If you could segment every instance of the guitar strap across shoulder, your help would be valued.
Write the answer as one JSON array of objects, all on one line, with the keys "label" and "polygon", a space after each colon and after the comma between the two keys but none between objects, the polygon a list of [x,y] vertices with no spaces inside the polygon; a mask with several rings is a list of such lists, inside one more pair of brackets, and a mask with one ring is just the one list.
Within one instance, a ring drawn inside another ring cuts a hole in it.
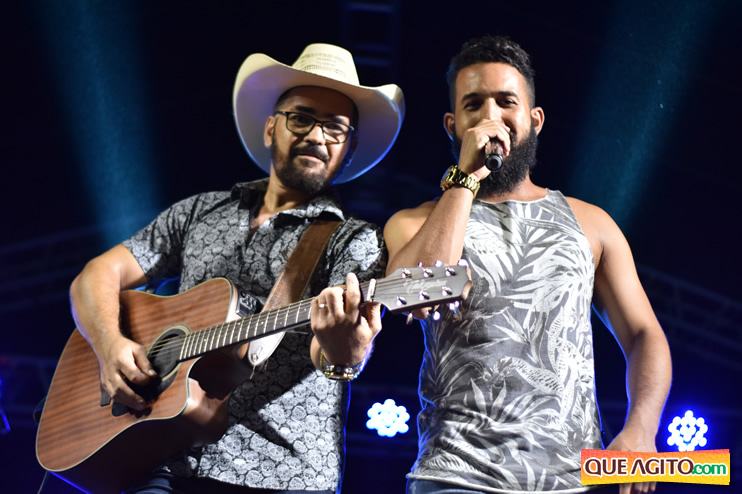
[{"label": "guitar strap across shoulder", "polygon": [[[309,284],[311,277],[315,270],[332,234],[341,224],[341,220],[324,220],[318,219],[313,221],[292,252],[270,293],[264,305],[263,311],[282,306],[301,300]],[[248,362],[256,367],[265,362],[278,346],[285,333],[281,332],[250,341],[247,353]]]}]

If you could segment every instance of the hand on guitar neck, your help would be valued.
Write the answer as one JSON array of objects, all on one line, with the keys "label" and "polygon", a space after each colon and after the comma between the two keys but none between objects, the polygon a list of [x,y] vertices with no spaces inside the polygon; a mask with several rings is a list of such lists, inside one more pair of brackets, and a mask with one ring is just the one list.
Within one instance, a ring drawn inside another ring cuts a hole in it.
[{"label": "hand on guitar neck", "polygon": [[315,337],[312,342],[312,359],[316,367],[320,368],[320,350],[324,351],[324,357],[329,363],[340,365],[355,365],[365,360],[372,347],[373,340],[382,328],[381,319],[381,306],[377,303],[364,304],[358,280],[354,273],[348,273],[346,280],[346,287],[331,287],[324,290],[313,300],[311,311],[311,327]]}]

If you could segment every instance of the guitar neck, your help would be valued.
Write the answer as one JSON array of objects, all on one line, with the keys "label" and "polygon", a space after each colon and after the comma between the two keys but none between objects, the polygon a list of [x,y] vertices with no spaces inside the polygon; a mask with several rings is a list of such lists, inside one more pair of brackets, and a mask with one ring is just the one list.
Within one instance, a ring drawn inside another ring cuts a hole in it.
[{"label": "guitar neck", "polygon": [[300,302],[228,322],[184,335],[181,352],[177,360],[182,361],[200,356],[211,351],[247,341],[278,332],[302,326],[310,322],[310,316],[311,300],[305,300]]},{"label": "guitar neck", "polygon": [[[314,297],[239,319],[195,331],[176,331],[161,340],[153,350],[166,354],[170,360],[181,362],[203,355],[209,352],[275,333],[303,326],[310,322],[311,305]],[[360,283],[360,290],[363,303],[370,301],[379,303],[386,307],[391,313],[408,312],[417,308],[432,307],[442,303],[457,301],[466,298],[471,287],[471,279],[468,267],[464,265],[454,266],[437,265],[433,267],[400,268],[386,278]]]},{"label": "guitar neck", "polygon": [[[179,348],[178,361],[183,361],[198,357],[212,351],[227,347],[232,345],[247,342],[268,335],[304,326],[310,323],[310,316],[311,304],[314,298],[310,298],[284,306],[272,309],[190,333],[168,340],[167,345],[175,345]],[[362,297],[364,301],[368,299],[369,282],[360,283]],[[175,339],[179,341],[170,343]]]}]

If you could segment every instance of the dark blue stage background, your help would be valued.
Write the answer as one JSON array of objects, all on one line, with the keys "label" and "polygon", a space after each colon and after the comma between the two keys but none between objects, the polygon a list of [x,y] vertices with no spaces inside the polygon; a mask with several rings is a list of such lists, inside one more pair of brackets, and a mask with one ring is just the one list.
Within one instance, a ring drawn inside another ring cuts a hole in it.
[{"label": "dark blue stage background", "polygon": [[[85,261],[129,236],[170,203],[200,191],[222,189],[263,175],[243,151],[231,115],[232,85],[240,64],[249,53],[262,52],[290,65],[307,43],[322,41],[343,45],[355,53],[362,83],[373,86],[396,81],[406,92],[407,116],[396,146],[384,161],[364,177],[339,188],[347,206],[358,215],[381,225],[398,209],[414,206],[437,195],[439,178],[452,161],[441,119],[449,104],[444,75],[448,61],[466,39],[487,33],[511,35],[532,54],[537,73],[537,100],[547,113],[533,182],[600,205],[614,217],[630,241],[641,276],[670,341],[674,359],[674,384],[657,442],[666,452],[667,423],[690,408],[710,424],[707,449],[731,449],[733,487],[661,485],[658,492],[732,492],[742,470],[739,385],[742,374],[742,304],[740,248],[740,144],[742,109],[742,1],[671,0],[455,2],[443,9],[421,1],[236,2],[36,0],[6,3],[0,9],[1,74],[0,193],[3,232],[0,247],[0,316],[3,322],[0,349],[0,399],[10,430],[0,420],[0,490],[15,493],[36,493],[44,475],[34,454],[35,427],[30,412],[43,396],[63,346],[73,328],[65,290]],[[405,326],[399,317],[388,315],[374,356],[362,378],[353,385],[344,494],[400,493],[417,450],[414,417],[408,434],[385,440],[365,429],[366,408],[389,397],[417,413],[416,387],[423,342],[418,325]],[[623,358],[607,329],[595,322],[597,388],[608,441],[620,429],[626,406]],[[70,493],[74,489],[51,477],[45,493]]]}]

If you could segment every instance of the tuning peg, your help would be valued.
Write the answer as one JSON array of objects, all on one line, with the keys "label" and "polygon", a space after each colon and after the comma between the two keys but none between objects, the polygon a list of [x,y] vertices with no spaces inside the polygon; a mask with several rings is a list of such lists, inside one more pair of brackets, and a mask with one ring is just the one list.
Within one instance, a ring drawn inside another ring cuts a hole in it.
[{"label": "tuning peg", "polygon": [[424,290],[420,290],[418,294],[418,299],[422,301],[424,300],[428,300],[430,299],[430,295]]},{"label": "tuning peg", "polygon": [[406,319],[406,325],[411,325],[414,319],[413,315],[412,313],[408,313]]},{"label": "tuning peg", "polygon": [[453,302],[450,302],[448,306],[450,311],[455,315],[459,314],[460,303],[457,301]]},{"label": "tuning peg", "polygon": [[436,260],[434,264],[435,267],[439,267],[443,266],[443,262],[439,260]]},{"label": "tuning peg", "polygon": [[447,266],[445,272],[447,277],[448,276],[455,276],[456,274],[456,272],[454,268],[450,266]]},{"label": "tuning peg", "polygon": [[417,266],[419,267],[423,267],[423,264],[421,260],[420,262],[418,262]]},{"label": "tuning peg", "polygon": [[405,268],[403,268],[402,271],[402,278],[410,278],[412,275],[411,271],[409,269]]},{"label": "tuning peg", "polygon": [[469,265],[467,260],[462,258],[456,263],[460,266],[464,267],[468,267],[468,265]]},{"label": "tuning peg", "polygon": [[437,321],[441,318],[440,311],[439,313],[436,309],[433,314],[433,320]]}]

